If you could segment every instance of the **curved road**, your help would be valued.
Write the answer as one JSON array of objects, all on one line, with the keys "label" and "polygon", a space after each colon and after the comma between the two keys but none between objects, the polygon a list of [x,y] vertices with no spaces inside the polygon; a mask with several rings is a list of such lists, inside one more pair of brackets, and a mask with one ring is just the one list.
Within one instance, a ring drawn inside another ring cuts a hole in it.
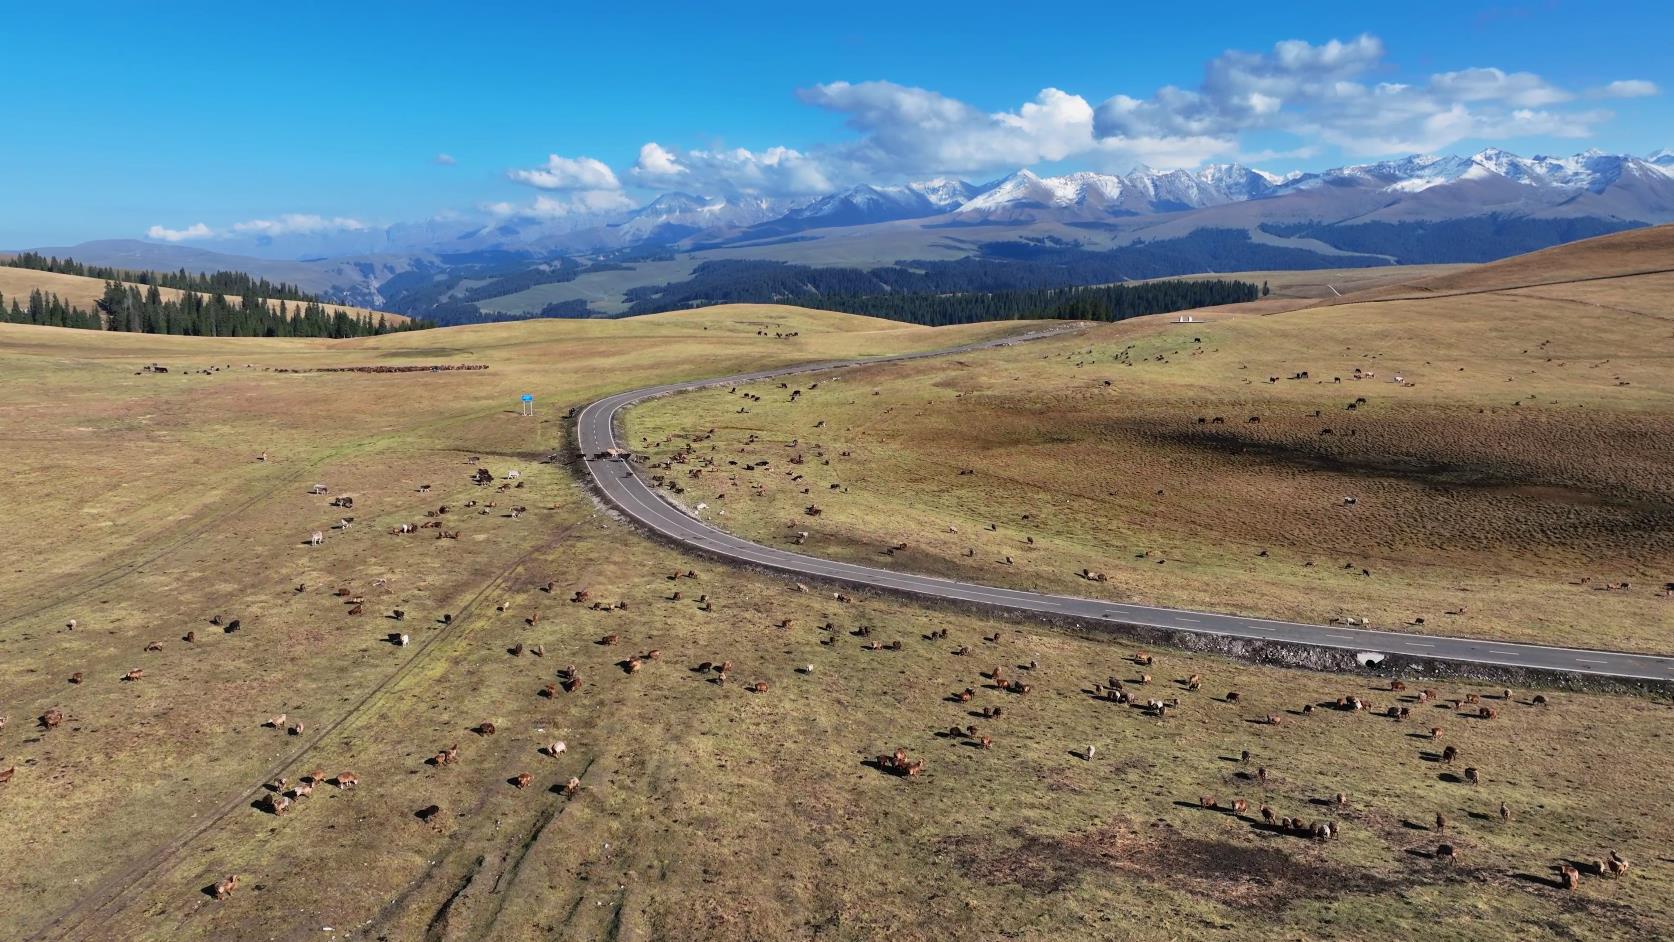
[{"label": "curved road", "polygon": [[628,518],[673,540],[742,562],[803,575],[939,598],[1078,620],[1314,646],[1331,649],[1397,655],[1407,658],[1598,675],[1628,680],[1674,683],[1674,658],[1626,653],[1297,623],[1021,591],[898,572],[807,556],[750,542],[708,524],[666,501],[631,461],[595,456],[620,446],[615,437],[615,419],[622,409],[647,399],[685,390],[743,383],[792,374],[955,354],[1062,333],[1062,328],[925,353],[826,362],[650,387],[612,395],[586,406],[577,417],[577,442],[598,491]]}]

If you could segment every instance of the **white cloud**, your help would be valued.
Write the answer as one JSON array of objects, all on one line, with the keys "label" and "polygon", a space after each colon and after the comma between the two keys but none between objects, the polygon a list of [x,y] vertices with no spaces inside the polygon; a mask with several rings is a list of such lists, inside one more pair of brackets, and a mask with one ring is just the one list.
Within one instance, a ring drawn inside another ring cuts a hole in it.
[{"label": "white cloud", "polygon": [[1536,75],[1528,72],[1507,73],[1497,68],[1472,68],[1433,75],[1429,86],[1438,96],[1456,101],[1494,101],[1522,107],[1531,107],[1559,103],[1573,99],[1573,95],[1549,84]]},{"label": "white cloud", "polygon": [[285,214],[272,219],[256,219],[235,223],[224,229],[214,229],[200,222],[183,229],[171,229],[156,224],[147,230],[147,237],[156,240],[172,242],[220,239],[242,236],[272,237],[290,235],[316,235],[325,233],[349,231],[364,231],[370,227],[359,220],[346,217],[328,217],[312,214]]},{"label": "white cloud", "polygon": [[261,236],[306,235],[346,231],[363,231],[369,227],[359,220],[346,217],[324,217],[312,214],[285,214],[273,219],[257,219],[236,223],[230,228],[233,234],[257,235]]},{"label": "white cloud", "polygon": [[704,195],[802,196],[829,192],[834,186],[821,160],[790,148],[777,146],[758,151],[741,148],[676,152],[649,141],[641,149],[639,159],[630,172],[634,183],[653,189],[685,189]]},{"label": "white cloud", "polygon": [[188,240],[198,240],[212,238],[215,234],[206,224],[199,222],[182,229],[172,229],[157,225],[151,226],[146,232],[147,237],[154,240],[170,242],[178,242]]},{"label": "white cloud", "polygon": [[457,164],[457,159],[450,154],[443,152],[438,154],[432,159],[435,164],[443,166],[453,166]]},{"label": "white cloud", "polygon": [[519,218],[549,220],[567,217],[601,215],[631,209],[636,205],[633,199],[619,190],[584,190],[569,193],[563,196],[538,195],[531,204],[523,205],[507,202],[496,202],[482,207],[491,215],[501,218]]},{"label": "white cloud", "polygon": [[1630,98],[1654,96],[1660,93],[1659,87],[1653,82],[1645,80],[1618,80],[1610,83],[1597,91],[1600,96],[1614,98]]},{"label": "white cloud", "polygon": [[598,191],[619,190],[622,184],[608,165],[598,159],[584,156],[572,158],[551,154],[544,166],[533,169],[515,169],[507,172],[512,180],[542,189],[572,191]]},{"label": "white cloud", "polygon": [[1138,138],[1159,142],[1180,141],[1183,157],[1198,149],[1186,142],[1234,141],[1243,132],[1262,130],[1287,132],[1301,139],[1300,147],[1330,143],[1360,155],[1443,148],[1465,138],[1546,135],[1572,137],[1587,136],[1607,113],[1550,110],[1577,97],[1533,73],[1478,67],[1433,74],[1424,83],[1364,82],[1365,77],[1385,68],[1383,42],[1364,34],[1348,42],[1333,40],[1317,46],[1297,39],[1278,43],[1268,52],[1227,51],[1209,62],[1199,88],[1163,87],[1145,100],[1117,94],[1099,105],[1095,113],[1095,132],[1102,142]]},{"label": "white cloud", "polygon": [[[1094,105],[1081,94],[1049,86],[1013,108],[992,111],[929,89],[883,81],[831,82],[797,90],[802,102],[841,115],[852,136],[848,141],[799,150],[788,147],[681,149],[648,140],[621,178],[600,160],[551,155],[544,166],[508,173],[516,181],[566,195],[527,206],[504,204],[502,214],[554,215],[604,211],[621,203],[622,182],[653,190],[684,190],[698,195],[791,197],[821,194],[843,185],[939,175],[978,176],[1030,165],[1071,161],[1120,172],[1140,163],[1163,169],[1191,168],[1216,159],[1298,160],[1316,157],[1328,146],[1365,156],[1438,150],[1471,138],[1586,137],[1611,115],[1573,106],[1579,96],[1534,73],[1480,65],[1394,82],[1382,39],[1366,34],[1318,44],[1292,38],[1260,51],[1227,50],[1204,64],[1202,80],[1192,87],[1164,86],[1143,97],[1117,93]],[[1658,92],[1648,80],[1622,80],[1586,93],[1592,97],[1634,97]],[[1258,135],[1263,148],[1250,154],[1244,138]]]},{"label": "white cloud", "polygon": [[638,175],[649,177],[669,177],[685,172],[674,153],[655,142],[648,142],[641,147],[634,171]]}]

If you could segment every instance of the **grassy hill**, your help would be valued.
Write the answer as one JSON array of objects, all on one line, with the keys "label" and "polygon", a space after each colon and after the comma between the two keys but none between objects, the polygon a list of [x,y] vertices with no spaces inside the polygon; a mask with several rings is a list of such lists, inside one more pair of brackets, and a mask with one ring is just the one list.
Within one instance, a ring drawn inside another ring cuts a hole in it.
[{"label": "grassy hill", "polygon": [[[1674,226],[1613,236],[1286,313],[1271,313],[1271,301],[1210,311],[1207,324],[1173,325],[1161,317],[1100,327],[1072,339],[840,376],[791,403],[772,395],[741,417],[726,390],[695,393],[652,404],[631,417],[634,435],[658,443],[656,457],[680,449],[694,429],[718,429],[712,441],[739,459],[778,454],[793,437],[838,458],[805,472],[826,513],[809,527],[800,486],[751,494],[723,467],[687,489],[693,501],[729,494],[727,524],[760,539],[783,540],[787,525],[813,532],[807,545],[818,553],[1024,586],[1314,621],[1350,616],[1405,630],[1666,652],[1674,649],[1666,584],[1674,580],[1674,274],[1646,271],[1674,254]],[[1085,567],[1110,573],[1111,582],[1094,584],[1076,576]],[[881,557],[882,547],[905,541],[910,550]]]},{"label": "grassy hill", "polygon": [[[102,279],[34,270],[0,265],[0,293],[8,306],[14,298],[24,302],[32,290],[36,290],[57,295],[71,305],[89,311],[97,310],[97,302],[104,294],[106,281]],[[392,325],[406,322],[410,318],[397,314],[322,302],[322,307],[332,314],[342,311],[356,318],[369,317],[375,322],[381,317]],[[180,289],[161,287],[157,290],[165,300],[177,300],[184,292]],[[289,308],[299,307],[302,302],[286,302]],[[277,302],[272,302],[269,307],[277,310]]]},{"label": "grassy hill", "polygon": [[[1491,940],[1574,934],[1654,939],[1674,914],[1668,816],[1622,811],[1674,805],[1674,760],[1662,746],[1667,706],[1647,700],[1545,690],[1549,703],[1462,683],[1436,684],[1445,698],[1485,693],[1502,713],[1495,721],[1356,679],[1159,650],[1146,688],[1126,646],[1031,625],[859,595],[697,560],[603,514],[568,466],[543,461],[565,445],[564,409],[621,389],[776,364],[942,347],[1029,327],[1014,323],[930,329],[778,306],[736,306],[626,320],[493,324],[348,340],[185,338],[0,325],[0,434],[9,563],[0,576],[0,762],[0,859],[30,862],[0,870],[10,933],[58,938],[725,939],[1228,939],[1228,934],[1373,940],[1463,936]],[[1070,341],[844,376],[832,389],[865,392],[867,430],[839,419],[838,398],[806,393],[834,421],[816,432],[812,408],[784,415],[804,442],[856,436],[856,457],[805,465],[837,518],[887,481],[903,491],[871,525],[924,543],[915,508],[986,499],[953,473],[911,474],[930,445],[969,461],[971,440],[1031,436],[978,470],[1028,481],[1065,456],[1088,478],[1132,465],[1135,447],[1112,418],[1151,414],[1138,386],[1189,392],[1238,363],[1166,353],[1191,341],[1154,323],[1116,326]],[[739,421],[777,422],[776,386],[744,417],[733,398],[669,400],[634,417],[717,427],[715,455],[742,460]],[[1204,341],[1251,358],[1253,372],[1311,330],[1277,318],[1225,317]],[[1635,863],[1629,875],[1558,890],[1551,867],[1616,850]],[[1018,504],[1041,515],[1044,554],[1083,486],[1059,477]],[[1109,676],[1182,705],[1163,719],[1091,695]],[[1151,343],[1172,362],[1076,368],[1067,353]],[[319,787],[276,816],[264,799],[313,771],[357,776],[358,788]],[[1321,842],[1264,829],[1257,808],[1338,826],[1341,837]],[[1349,693],[1414,710],[1407,722],[1321,707]],[[320,373],[310,367],[485,363],[477,372]],[[899,746],[927,763],[924,776],[896,779],[864,763]],[[1474,787],[1438,759],[1431,724],[1482,774]],[[996,667],[1034,683],[1028,696],[1000,692],[984,675]],[[743,494],[726,497],[728,518],[744,526],[765,515]],[[860,432],[894,426],[921,434],[884,449]],[[1197,806],[1208,794],[1250,802],[1242,815]],[[770,496],[809,500],[777,473],[762,477]],[[240,889],[218,902],[205,889],[234,873]],[[1456,865],[1432,859],[1443,840],[1460,849]],[[515,414],[524,392],[537,396],[536,418]],[[1023,522],[1000,517],[1014,554]],[[1124,382],[1119,401],[1103,393],[1102,374]],[[725,684],[699,664],[733,662]],[[457,743],[457,763],[429,761]]]}]

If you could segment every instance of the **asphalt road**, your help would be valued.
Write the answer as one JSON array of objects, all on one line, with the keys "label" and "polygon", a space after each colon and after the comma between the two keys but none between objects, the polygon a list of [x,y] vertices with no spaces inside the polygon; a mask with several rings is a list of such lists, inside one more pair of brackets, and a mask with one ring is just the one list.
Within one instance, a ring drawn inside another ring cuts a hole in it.
[{"label": "asphalt road", "polygon": [[631,390],[586,405],[577,418],[578,443],[599,493],[627,517],[674,540],[742,562],[788,572],[934,597],[1094,622],[1103,621],[1178,631],[1301,644],[1333,649],[1425,659],[1599,675],[1632,680],[1674,682],[1674,658],[1626,653],[1278,621],[1228,614],[1165,608],[1015,590],[893,571],[812,557],[750,542],[708,524],[666,501],[632,461],[593,457],[611,448],[626,448],[615,439],[615,418],[624,408],[650,398],[681,391],[861,365],[950,355],[1039,338],[1059,331],[1048,331],[925,353],[828,362]]}]

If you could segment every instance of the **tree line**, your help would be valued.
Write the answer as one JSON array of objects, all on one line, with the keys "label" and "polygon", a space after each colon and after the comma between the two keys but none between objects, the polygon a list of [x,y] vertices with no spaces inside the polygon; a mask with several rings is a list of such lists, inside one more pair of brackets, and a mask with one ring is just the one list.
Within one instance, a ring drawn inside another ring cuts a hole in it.
[{"label": "tree line", "polygon": [[210,294],[240,295],[250,292],[261,298],[304,302],[321,300],[317,296],[304,292],[296,285],[253,278],[244,272],[220,271],[209,273],[193,273],[183,268],[176,272],[119,269],[115,267],[84,264],[68,257],[61,259],[26,251],[4,261],[5,266],[145,285],[152,285]]},{"label": "tree line", "polygon": [[801,299],[797,303],[813,308],[874,316],[928,326],[937,326],[1012,319],[1052,319],[1108,321],[1256,300],[1261,290],[1253,283],[1216,279],[1212,280],[1173,280],[1122,285],[965,294],[897,294]]},{"label": "tree line", "polygon": [[156,285],[142,286],[108,282],[95,311],[87,311],[49,293],[33,290],[24,304],[14,297],[8,306],[0,297],[0,320],[12,323],[182,336],[351,338],[433,327],[428,321],[414,320],[392,325],[380,314],[375,321],[370,315],[354,316],[342,309],[331,310],[314,301],[293,304],[286,300],[271,302],[254,293],[254,285],[235,300],[221,294],[182,293],[178,298],[165,299]]}]

